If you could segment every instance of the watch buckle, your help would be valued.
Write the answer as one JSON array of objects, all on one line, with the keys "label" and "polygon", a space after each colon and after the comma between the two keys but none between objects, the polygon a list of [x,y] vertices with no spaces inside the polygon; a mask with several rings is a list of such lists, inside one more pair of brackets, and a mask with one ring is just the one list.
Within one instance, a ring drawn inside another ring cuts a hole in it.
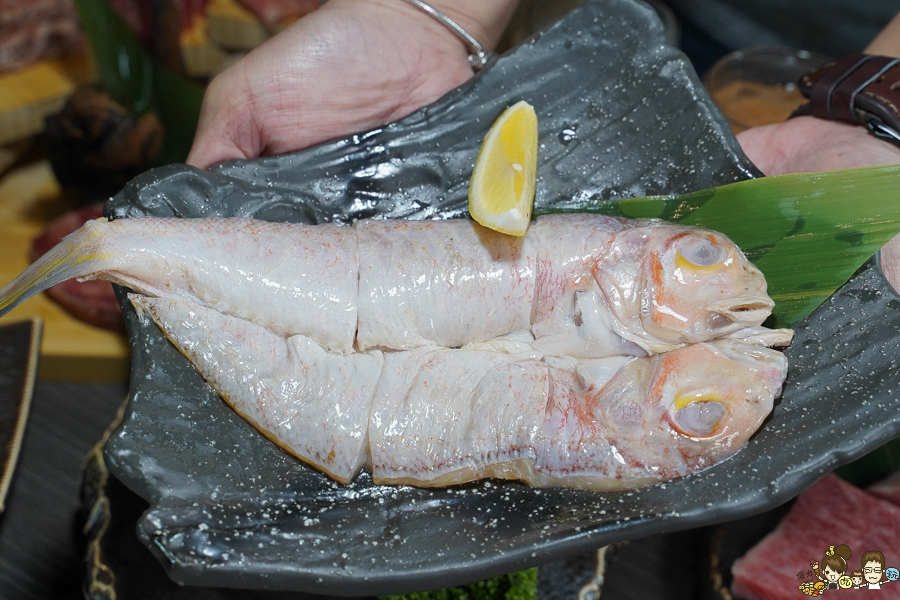
[{"label": "watch buckle", "polygon": [[900,146],[900,132],[886,125],[878,116],[871,114],[865,114],[862,121],[872,134]]}]

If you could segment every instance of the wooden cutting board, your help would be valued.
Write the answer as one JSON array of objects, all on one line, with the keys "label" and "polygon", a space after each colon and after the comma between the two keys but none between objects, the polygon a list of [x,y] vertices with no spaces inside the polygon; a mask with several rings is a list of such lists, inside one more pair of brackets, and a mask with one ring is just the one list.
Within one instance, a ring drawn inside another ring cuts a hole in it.
[{"label": "wooden cutting board", "polygon": [[[42,293],[16,308],[4,318],[4,322],[29,319],[37,315],[44,321],[44,334],[38,375],[39,379],[90,381],[126,381],[129,373],[130,358],[126,336],[109,332],[77,321]],[[39,161],[7,172],[0,180],[0,287],[4,286],[28,266],[32,239],[41,232],[48,222],[72,208],[61,197],[61,191],[47,161]]]}]

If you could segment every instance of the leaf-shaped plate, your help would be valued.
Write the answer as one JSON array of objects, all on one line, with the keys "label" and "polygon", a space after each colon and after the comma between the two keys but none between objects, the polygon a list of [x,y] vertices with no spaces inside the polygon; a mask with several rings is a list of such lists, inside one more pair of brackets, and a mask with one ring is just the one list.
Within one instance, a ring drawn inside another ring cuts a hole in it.
[{"label": "leaf-shaped plate", "polygon": [[[900,341],[900,303],[875,271],[866,271],[801,326],[788,356],[793,365],[783,400],[758,435],[736,456],[698,475],[632,492],[600,493],[560,489],[535,489],[513,482],[486,481],[441,490],[374,486],[365,474],[348,486],[340,486],[277,449],[231,410],[152,324],[140,321],[124,302],[133,355],[131,402],[124,423],[107,444],[105,457],[113,474],[152,504],[138,524],[139,535],[179,582],[196,585],[293,590],[342,595],[375,595],[455,585],[518,569],[611,542],[717,522],[757,512],[789,499],[825,472],[897,434],[900,371],[892,361]],[[653,10],[630,0],[593,0],[433,105],[386,127],[290,155],[224,164],[204,172],[176,165],[141,175],[107,206],[111,217],[240,215],[266,219],[315,223],[372,217],[449,218],[465,214],[468,179],[485,131],[504,108],[523,98],[535,106],[540,122],[540,154],[537,208],[562,207],[593,198],[617,198],[689,192],[745,179],[756,174],[681,53],[663,44],[662,28]]]}]

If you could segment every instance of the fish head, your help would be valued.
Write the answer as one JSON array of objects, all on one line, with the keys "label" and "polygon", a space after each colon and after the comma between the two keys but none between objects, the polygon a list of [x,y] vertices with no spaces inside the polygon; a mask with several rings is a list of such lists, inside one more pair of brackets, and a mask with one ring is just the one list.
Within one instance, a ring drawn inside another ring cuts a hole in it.
[{"label": "fish head", "polygon": [[768,295],[764,276],[725,235],[705,229],[655,222],[651,225],[628,230],[617,237],[595,274],[617,321],[626,325],[626,338],[635,341],[628,333],[644,340],[652,352],[662,351],[681,344],[695,343],[717,338],[742,329],[760,325],[770,314],[774,303]]},{"label": "fish head", "polygon": [[787,362],[783,354],[777,351],[730,340],[719,340],[714,342],[691,345],[656,357],[648,399],[660,413],[660,427],[674,444],[691,470],[698,470],[731,455],[741,447],[760,426],[772,409],[774,400],[780,393],[787,370]]},{"label": "fish head", "polygon": [[702,341],[722,336],[747,327],[759,326],[770,314],[774,303],[767,294],[767,286],[763,274],[749,262],[737,246],[722,234],[705,229],[692,229],[661,236],[647,247],[644,258],[644,276],[647,288],[642,321],[646,330],[660,338],[674,333],[682,335],[690,342]]}]

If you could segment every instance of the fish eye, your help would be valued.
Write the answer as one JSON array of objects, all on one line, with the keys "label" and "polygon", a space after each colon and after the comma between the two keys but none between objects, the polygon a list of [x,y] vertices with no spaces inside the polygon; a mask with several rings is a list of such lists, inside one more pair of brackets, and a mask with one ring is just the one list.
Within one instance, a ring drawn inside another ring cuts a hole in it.
[{"label": "fish eye", "polygon": [[716,265],[724,261],[727,257],[727,250],[722,246],[705,237],[693,236],[690,240],[678,247],[678,254],[685,260],[695,266],[700,267],[708,267]]},{"label": "fish eye", "polygon": [[680,432],[693,437],[708,437],[714,433],[719,423],[726,413],[726,408],[722,403],[712,400],[703,400],[689,403],[676,411],[675,416],[675,422]]}]

